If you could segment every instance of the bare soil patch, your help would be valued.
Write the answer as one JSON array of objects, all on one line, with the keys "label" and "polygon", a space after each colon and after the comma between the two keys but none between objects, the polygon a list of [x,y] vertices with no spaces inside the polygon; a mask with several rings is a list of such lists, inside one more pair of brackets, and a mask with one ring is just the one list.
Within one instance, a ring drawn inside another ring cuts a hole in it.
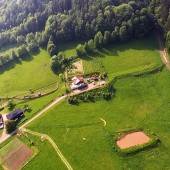
[{"label": "bare soil patch", "polygon": [[77,73],[78,74],[84,74],[83,63],[82,65],[82,60],[80,60],[76,61],[74,64],[73,62],[72,68],[68,70],[68,75],[70,76]]},{"label": "bare soil patch", "polygon": [[15,139],[5,146],[0,150],[1,152],[0,157],[2,165],[5,168],[3,169],[16,170],[21,169],[32,157],[34,153],[32,149],[31,149],[19,140],[20,139],[15,138]]},{"label": "bare soil patch", "polygon": [[21,146],[14,151],[10,152],[3,160],[5,168],[6,166],[7,168],[7,169],[11,170],[15,170],[19,169],[32,157],[33,153],[33,152],[30,148],[23,144]]},{"label": "bare soil patch", "polygon": [[140,132],[139,130],[139,132],[135,132],[127,134],[122,137],[116,142],[118,146],[122,149],[124,149],[139,145],[142,145],[149,142],[150,140],[150,139],[144,132]]}]

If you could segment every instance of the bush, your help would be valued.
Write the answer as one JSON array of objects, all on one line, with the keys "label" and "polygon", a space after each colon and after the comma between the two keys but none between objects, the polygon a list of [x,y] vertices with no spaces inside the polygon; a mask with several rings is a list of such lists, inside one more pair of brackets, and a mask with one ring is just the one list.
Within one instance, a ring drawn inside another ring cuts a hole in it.
[{"label": "bush", "polygon": [[106,100],[110,100],[112,96],[113,95],[109,92],[105,92],[107,93],[103,93],[103,98]]},{"label": "bush", "polygon": [[65,90],[66,94],[69,94],[71,92],[69,88],[67,86]]},{"label": "bush", "polygon": [[11,120],[8,120],[5,122],[6,132],[9,134],[16,130],[16,126],[15,121]]},{"label": "bush", "polygon": [[68,103],[71,104],[78,104],[78,99],[75,97],[69,97],[68,99]]},{"label": "bush", "polygon": [[11,100],[10,100],[7,105],[7,106],[9,110],[13,110],[16,104]]}]

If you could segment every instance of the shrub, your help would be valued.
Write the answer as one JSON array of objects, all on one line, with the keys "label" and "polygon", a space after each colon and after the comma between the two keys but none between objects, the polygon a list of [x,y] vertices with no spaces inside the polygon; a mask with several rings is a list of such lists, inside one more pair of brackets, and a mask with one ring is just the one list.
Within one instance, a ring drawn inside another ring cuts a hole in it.
[{"label": "shrub", "polygon": [[13,110],[16,104],[11,100],[10,100],[7,105],[7,106],[9,110]]},{"label": "shrub", "polygon": [[106,92],[104,93],[103,94],[103,98],[106,100],[110,100],[112,95],[110,92]]},{"label": "shrub", "polygon": [[69,97],[68,99],[68,103],[71,104],[78,104],[78,99],[75,97]]}]

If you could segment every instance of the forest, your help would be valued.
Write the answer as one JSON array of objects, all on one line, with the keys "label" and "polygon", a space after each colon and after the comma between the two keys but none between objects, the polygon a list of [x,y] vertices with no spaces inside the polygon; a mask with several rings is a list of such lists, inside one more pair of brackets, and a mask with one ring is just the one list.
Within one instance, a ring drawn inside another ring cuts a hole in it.
[{"label": "forest", "polygon": [[142,1],[138,0],[63,0],[53,0],[49,1],[45,0],[29,0],[31,1],[23,0],[0,0],[0,49],[7,48],[14,46],[17,48],[0,53],[0,68],[13,61],[20,59],[21,61],[24,56],[33,54],[38,51],[41,47],[46,48],[52,58],[52,63],[58,67],[58,63],[68,62],[63,57],[61,53],[57,48],[57,44],[62,42],[78,40],[83,40],[87,42],[84,47],[79,45],[76,50],[78,55],[81,55],[83,47],[87,51],[94,50],[87,47],[99,48],[108,45],[111,43],[119,42],[123,43],[133,38],[139,38],[144,36],[156,29],[161,32],[164,36],[168,50],[170,50],[170,15],[169,11],[170,7],[170,2],[166,0],[146,0]]}]

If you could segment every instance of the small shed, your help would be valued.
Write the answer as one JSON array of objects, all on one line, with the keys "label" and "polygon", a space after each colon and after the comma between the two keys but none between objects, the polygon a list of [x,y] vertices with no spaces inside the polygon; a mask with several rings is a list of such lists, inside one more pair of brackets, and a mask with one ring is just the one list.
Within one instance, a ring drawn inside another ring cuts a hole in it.
[{"label": "small shed", "polygon": [[16,120],[22,117],[23,115],[24,117],[24,112],[20,109],[18,109],[12,112],[7,115],[6,114],[7,119],[12,120]]}]

